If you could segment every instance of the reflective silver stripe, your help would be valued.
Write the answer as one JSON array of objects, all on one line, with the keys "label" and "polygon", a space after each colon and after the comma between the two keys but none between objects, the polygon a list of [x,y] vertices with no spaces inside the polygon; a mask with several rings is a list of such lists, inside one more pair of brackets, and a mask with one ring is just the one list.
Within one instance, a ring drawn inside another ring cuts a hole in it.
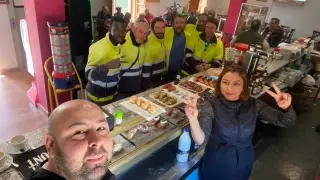
[{"label": "reflective silver stripe", "polygon": [[89,70],[93,69],[97,66],[86,66],[85,68],[85,72]]},{"label": "reflective silver stripe", "polygon": [[143,73],[143,78],[149,78],[151,76],[150,73]]},{"label": "reflective silver stripe", "polygon": [[[137,69],[141,67],[141,63],[140,65],[135,65],[130,68],[131,69]],[[122,66],[121,69],[124,70],[130,69],[129,68],[131,65],[127,66]]]},{"label": "reflective silver stripe", "polygon": [[110,82],[112,83],[107,83],[107,87],[110,88],[116,86],[117,86],[118,82]]},{"label": "reflective silver stripe", "polygon": [[195,60],[199,60],[200,62],[200,58],[196,56],[194,56],[194,57]]},{"label": "reflective silver stripe", "polygon": [[194,48],[190,47],[192,46],[187,46],[187,48],[191,50],[193,52],[194,52]]},{"label": "reflective silver stripe", "polygon": [[205,63],[209,63],[209,61],[205,59],[200,60]]},{"label": "reflective silver stripe", "polygon": [[145,62],[144,61],[143,66],[152,66],[152,62]]},{"label": "reflective silver stripe", "polygon": [[107,76],[113,76],[117,74],[119,74],[119,70],[114,72],[112,72],[109,70],[107,74]]},{"label": "reflective silver stripe", "polygon": [[161,69],[153,71],[153,74],[159,74],[165,71],[165,69]]},{"label": "reflective silver stripe", "polygon": [[186,56],[186,58],[194,56],[190,53],[187,53]]},{"label": "reflective silver stripe", "polygon": [[127,72],[122,75],[123,76],[128,77],[132,77],[137,76],[142,73],[140,72]]},{"label": "reflective silver stripe", "polygon": [[91,81],[93,84],[101,87],[106,88],[107,87],[107,83],[100,81]]}]

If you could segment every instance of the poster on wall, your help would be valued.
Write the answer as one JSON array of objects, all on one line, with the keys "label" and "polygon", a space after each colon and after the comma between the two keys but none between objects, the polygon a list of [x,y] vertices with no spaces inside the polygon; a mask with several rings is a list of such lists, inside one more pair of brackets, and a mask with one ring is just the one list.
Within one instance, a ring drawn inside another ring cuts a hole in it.
[{"label": "poster on wall", "polygon": [[0,4],[8,4],[8,0],[0,0]]},{"label": "poster on wall", "polygon": [[262,23],[263,22],[264,22],[266,18],[268,10],[268,7],[267,7],[256,5],[251,4],[243,3],[240,11],[236,28],[234,34],[236,35],[240,32],[248,30],[250,27],[251,22],[255,19],[260,19]]}]

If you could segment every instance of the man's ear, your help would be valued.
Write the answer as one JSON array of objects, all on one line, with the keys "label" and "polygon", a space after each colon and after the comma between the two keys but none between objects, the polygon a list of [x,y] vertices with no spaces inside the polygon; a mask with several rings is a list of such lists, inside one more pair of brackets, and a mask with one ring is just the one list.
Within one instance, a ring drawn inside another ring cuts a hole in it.
[{"label": "man's ear", "polygon": [[50,158],[54,158],[55,156],[54,146],[55,144],[53,136],[49,134],[46,134],[45,137],[45,145]]}]

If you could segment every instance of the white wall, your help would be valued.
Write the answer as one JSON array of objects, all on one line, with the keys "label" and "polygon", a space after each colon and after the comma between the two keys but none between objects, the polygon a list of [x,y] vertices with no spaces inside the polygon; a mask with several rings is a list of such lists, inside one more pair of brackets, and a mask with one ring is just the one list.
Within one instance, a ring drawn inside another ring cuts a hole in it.
[{"label": "white wall", "polygon": [[217,13],[222,14],[227,14],[230,2],[230,0],[208,0],[207,2],[207,6],[209,10],[213,10]]},{"label": "white wall", "polygon": [[311,36],[314,29],[320,31],[320,23],[319,19],[320,15],[319,10],[320,4],[320,0],[307,0],[307,1],[304,6],[293,5],[287,4],[282,4],[274,2],[270,13],[268,21],[269,20],[273,17],[277,17],[281,20],[280,24],[284,25],[289,26],[296,29],[295,38]]},{"label": "white wall", "polygon": [[[156,15],[154,16],[158,16],[162,15],[167,7],[173,6],[173,1],[165,0],[160,0],[160,3],[151,2],[147,2],[146,4],[146,8],[148,8],[152,14]],[[188,0],[175,0],[177,4],[180,4],[182,8],[183,6],[188,4]]]},{"label": "white wall", "polygon": [[10,21],[9,17],[8,6],[7,4],[0,4],[0,22],[1,26],[0,31],[0,70],[3,69],[7,69],[19,67],[16,59],[15,49],[13,41],[13,35],[11,29]]}]

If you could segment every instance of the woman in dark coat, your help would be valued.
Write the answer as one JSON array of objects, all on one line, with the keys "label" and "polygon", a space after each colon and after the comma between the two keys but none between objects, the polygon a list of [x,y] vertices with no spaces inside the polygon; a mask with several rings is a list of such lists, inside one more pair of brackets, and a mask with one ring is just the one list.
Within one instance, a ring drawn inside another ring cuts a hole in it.
[{"label": "woman in dark coat", "polygon": [[240,67],[234,66],[230,66],[222,72],[216,84],[215,94],[215,98],[211,99],[202,107],[198,117],[197,103],[198,95],[192,100],[188,97],[189,102],[185,110],[190,122],[192,137],[197,144],[202,144],[207,143],[200,175],[200,180],[246,180],[250,177],[255,158],[255,154],[252,142],[257,119],[260,119],[281,127],[288,127],[294,124],[296,119],[296,115],[291,105],[291,95],[280,91],[278,87],[273,82],[273,87],[276,93],[266,90],[265,91],[275,99],[282,111],[276,110],[259,100],[249,97],[248,82],[245,71]]}]

